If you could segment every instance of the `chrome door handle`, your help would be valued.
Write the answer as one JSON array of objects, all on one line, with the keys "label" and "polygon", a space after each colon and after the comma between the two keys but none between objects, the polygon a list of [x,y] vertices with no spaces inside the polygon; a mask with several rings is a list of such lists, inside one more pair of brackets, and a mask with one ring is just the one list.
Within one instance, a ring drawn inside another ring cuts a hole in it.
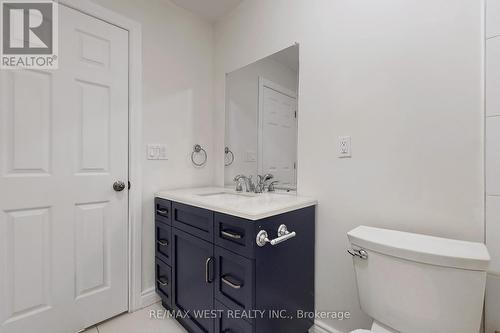
[{"label": "chrome door handle", "polygon": [[258,234],[256,238],[256,242],[259,247],[262,247],[269,243],[274,246],[286,241],[297,236],[296,232],[289,232],[287,229],[286,225],[281,225],[278,230],[278,238],[271,240],[268,238],[268,234],[265,230],[261,230]]},{"label": "chrome door handle", "polygon": [[224,236],[234,239],[241,239],[242,237],[242,235],[234,233],[227,231],[221,231],[221,234]]},{"label": "chrome door handle", "polygon": [[230,287],[234,289],[240,289],[242,286],[242,284],[235,283],[227,279],[226,276],[222,276],[221,279],[222,282]]},{"label": "chrome door handle", "polygon": [[122,181],[116,181],[115,183],[114,181],[113,188],[116,192],[120,192],[124,190],[126,186],[124,182]]}]

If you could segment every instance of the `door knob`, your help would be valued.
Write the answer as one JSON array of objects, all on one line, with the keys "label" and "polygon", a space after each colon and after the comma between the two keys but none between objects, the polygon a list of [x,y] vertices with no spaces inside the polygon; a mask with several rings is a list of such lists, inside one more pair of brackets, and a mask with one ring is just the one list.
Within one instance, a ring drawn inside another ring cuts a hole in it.
[{"label": "door knob", "polygon": [[113,185],[113,189],[118,192],[120,192],[124,190],[126,186],[124,182],[120,181],[115,181]]}]

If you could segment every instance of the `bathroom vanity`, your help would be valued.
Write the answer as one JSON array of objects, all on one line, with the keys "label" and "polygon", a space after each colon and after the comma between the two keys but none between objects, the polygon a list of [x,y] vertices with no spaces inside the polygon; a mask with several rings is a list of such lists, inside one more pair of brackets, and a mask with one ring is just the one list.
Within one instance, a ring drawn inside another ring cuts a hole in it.
[{"label": "bathroom vanity", "polygon": [[300,315],[314,312],[314,286],[315,200],[294,195],[277,193],[249,194],[218,188],[204,188],[168,191],[157,193],[155,200],[156,234],[156,288],[165,308],[172,311],[178,321],[191,333],[205,332],[212,333],[305,333],[313,324],[313,318]]}]

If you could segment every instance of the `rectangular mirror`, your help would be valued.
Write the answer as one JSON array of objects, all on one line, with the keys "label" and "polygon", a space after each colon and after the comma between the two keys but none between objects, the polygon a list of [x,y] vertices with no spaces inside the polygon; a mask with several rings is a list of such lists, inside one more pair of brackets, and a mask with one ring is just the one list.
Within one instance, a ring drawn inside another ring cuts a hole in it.
[{"label": "rectangular mirror", "polygon": [[256,179],[257,175],[272,174],[275,188],[290,191],[296,191],[297,177],[298,83],[299,75],[299,46],[295,45],[226,75],[225,179],[226,186],[235,185],[234,178],[238,175],[242,175]]}]

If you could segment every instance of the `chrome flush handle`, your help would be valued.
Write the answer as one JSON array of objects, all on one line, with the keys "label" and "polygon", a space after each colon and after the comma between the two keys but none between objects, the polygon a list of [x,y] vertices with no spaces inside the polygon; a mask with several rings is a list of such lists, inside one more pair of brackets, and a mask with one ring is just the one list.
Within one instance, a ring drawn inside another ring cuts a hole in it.
[{"label": "chrome flush handle", "polygon": [[361,258],[359,259],[367,260],[368,258],[368,254],[366,250],[362,249],[354,250],[356,249],[348,249],[347,251],[351,256]]}]

